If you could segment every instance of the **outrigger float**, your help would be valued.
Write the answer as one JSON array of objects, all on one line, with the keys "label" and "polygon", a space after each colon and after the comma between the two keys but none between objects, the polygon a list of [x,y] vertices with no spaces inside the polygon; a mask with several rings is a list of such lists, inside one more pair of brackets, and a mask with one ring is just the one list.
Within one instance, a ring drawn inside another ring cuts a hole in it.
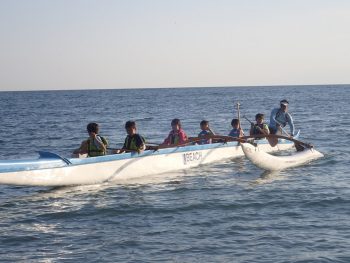
[{"label": "outrigger float", "polygon": [[[314,160],[324,157],[322,153],[314,149],[313,145],[299,141],[295,139],[288,139],[295,143],[297,151],[290,154],[291,155],[277,156],[273,155],[267,152],[262,150],[261,148],[250,143],[242,143],[241,146],[243,151],[245,155],[252,163],[258,167],[267,171],[279,171],[290,168],[295,167],[306,164]],[[267,135],[266,138],[274,138],[270,136],[272,135]]]},{"label": "outrigger float", "polygon": [[[35,186],[58,186],[81,185],[98,184],[123,179],[129,179],[153,175],[178,170],[187,169],[201,165],[244,156],[239,140],[230,137],[231,141],[220,142],[211,144],[179,146],[166,148],[156,148],[152,150],[147,150],[141,153],[131,153],[115,154],[96,157],[82,158],[65,158],[50,152],[39,152],[39,158],[28,160],[12,160],[0,161],[0,184],[12,185]],[[266,137],[255,141],[258,149],[262,152],[275,152],[290,149],[294,147],[294,143],[284,138],[279,138],[277,143],[272,147]]]}]

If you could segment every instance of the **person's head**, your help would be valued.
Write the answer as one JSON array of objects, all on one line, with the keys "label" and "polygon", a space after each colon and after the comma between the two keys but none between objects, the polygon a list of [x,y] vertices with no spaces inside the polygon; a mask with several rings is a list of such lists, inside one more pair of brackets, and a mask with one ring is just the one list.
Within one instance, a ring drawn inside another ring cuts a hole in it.
[{"label": "person's head", "polygon": [[284,99],[280,101],[280,106],[281,110],[282,110],[286,112],[288,109],[289,102],[285,99]]},{"label": "person's head", "polygon": [[209,121],[205,120],[202,120],[200,123],[200,128],[203,130],[208,130],[209,128]]},{"label": "person's head", "polygon": [[262,124],[264,121],[264,114],[260,113],[258,113],[257,115],[256,113],[255,119],[257,123],[258,124]]},{"label": "person's head", "polygon": [[89,123],[87,126],[87,131],[89,134],[90,135],[98,134],[99,132],[99,125],[96,123]]},{"label": "person's head", "polygon": [[231,124],[232,127],[236,129],[239,127],[239,120],[237,119],[232,119]]},{"label": "person's head", "polygon": [[127,121],[125,124],[125,128],[128,135],[132,135],[136,134],[136,125],[135,121]]},{"label": "person's head", "polygon": [[175,120],[174,118],[171,122],[171,124],[172,130],[177,131],[179,131],[181,128],[181,124],[180,120],[176,118]]}]

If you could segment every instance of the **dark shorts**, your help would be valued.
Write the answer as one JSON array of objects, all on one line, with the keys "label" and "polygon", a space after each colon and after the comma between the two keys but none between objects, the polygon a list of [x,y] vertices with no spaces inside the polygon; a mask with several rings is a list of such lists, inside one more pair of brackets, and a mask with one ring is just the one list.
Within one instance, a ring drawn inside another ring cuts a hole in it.
[{"label": "dark shorts", "polygon": [[269,126],[270,134],[276,134],[277,130],[276,128]]},{"label": "dark shorts", "polygon": [[282,131],[277,129],[278,128],[272,127],[269,126],[270,134],[276,134],[281,135],[282,133]]}]

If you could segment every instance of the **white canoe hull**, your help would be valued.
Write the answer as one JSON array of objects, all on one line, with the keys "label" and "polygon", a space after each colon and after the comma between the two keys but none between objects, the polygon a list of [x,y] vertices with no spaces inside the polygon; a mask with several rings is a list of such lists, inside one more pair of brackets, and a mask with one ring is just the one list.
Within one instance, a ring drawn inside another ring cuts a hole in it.
[{"label": "white canoe hull", "polygon": [[[81,159],[68,159],[72,164],[67,164],[63,160],[57,159],[37,159],[24,163],[0,162],[0,184],[38,186],[58,186],[95,184],[123,179],[129,179],[163,173],[178,170],[186,169],[200,165],[216,162],[222,160],[244,156],[242,149],[237,142],[230,142],[201,145],[195,145],[165,149],[157,151],[146,151],[140,155],[136,153],[128,153]],[[282,140],[277,146],[271,147],[265,140],[261,140],[259,147],[262,151],[266,151],[270,152],[284,150],[291,148],[293,144]],[[19,164],[25,168],[18,169]]]},{"label": "white canoe hull", "polygon": [[323,154],[312,148],[306,149],[303,151],[297,152],[291,155],[285,156],[275,156],[263,151],[258,147],[256,147],[248,143],[242,143],[241,146],[245,155],[253,164],[262,169],[269,171],[277,171],[299,166],[310,162],[324,156]]}]

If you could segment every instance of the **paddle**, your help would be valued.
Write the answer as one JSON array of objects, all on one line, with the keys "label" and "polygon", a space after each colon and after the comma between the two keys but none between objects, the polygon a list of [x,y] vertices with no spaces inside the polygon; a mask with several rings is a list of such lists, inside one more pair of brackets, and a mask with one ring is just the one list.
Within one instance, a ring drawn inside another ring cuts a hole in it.
[{"label": "paddle", "polygon": [[292,137],[284,128],[281,123],[279,123],[276,119],[275,122],[279,125],[279,129],[280,127],[281,129],[287,136]]},{"label": "paddle", "polygon": [[304,142],[287,136],[281,135],[269,134],[271,135],[257,134],[259,135],[245,136],[241,139],[258,138],[277,138],[288,140],[301,145],[307,148],[313,148],[313,145],[309,143]]},{"label": "paddle", "polygon": [[238,117],[237,115],[238,119],[238,127],[240,131],[240,136],[242,132],[241,131],[242,127],[241,129],[240,113],[240,102],[238,102],[236,103],[237,109],[237,113]]},{"label": "paddle", "polygon": [[187,146],[190,144],[203,140],[203,139],[206,140],[212,139],[223,140],[224,143],[231,141],[244,142],[245,142],[245,140],[241,138],[231,137],[232,136],[213,135],[203,135],[205,136],[197,137],[189,137],[186,143],[180,144],[161,145],[155,146],[149,146],[149,149],[155,150],[156,151],[160,149],[173,148],[178,147],[182,147]]},{"label": "paddle", "polygon": [[205,139],[211,139],[224,140],[225,142],[232,141],[236,141],[240,142],[245,141],[240,138],[228,136],[220,135],[204,135],[206,136],[196,137],[190,137],[188,141],[190,142],[194,142],[199,141]]},{"label": "paddle", "polygon": [[41,159],[42,158],[49,158],[60,159],[66,163],[67,165],[71,165],[72,163],[71,164],[70,160],[55,153],[43,151],[38,151],[38,153]]},{"label": "paddle", "polygon": [[[146,144],[145,142],[146,148],[146,150],[150,150],[159,149],[157,148],[161,145],[159,143],[147,142]],[[115,154],[123,153],[124,152],[138,152],[133,150],[128,150],[121,148],[112,148],[108,147],[107,149],[113,151],[114,151]]]},{"label": "paddle", "polygon": [[[304,149],[303,144],[305,143],[301,142],[297,142],[297,139],[294,143],[295,147],[297,151],[303,151]],[[280,126],[278,127],[282,129],[281,130],[289,137],[292,138],[294,137],[290,135],[284,128],[281,123],[280,123],[276,120],[275,119],[276,123]],[[310,148],[309,146],[308,148]]]},{"label": "paddle", "polygon": [[301,145],[307,148],[313,148],[313,145],[309,143],[308,143],[295,139],[291,136],[287,137],[288,136],[278,135],[279,138],[281,138],[292,141],[293,142],[296,144]]},{"label": "paddle", "polygon": [[116,152],[119,151],[118,153],[119,155],[119,153],[128,152],[133,152],[135,151],[128,150],[121,148],[112,148],[108,147],[107,149],[113,151],[114,151],[114,154],[117,154]]},{"label": "paddle", "polygon": [[160,143],[147,142],[146,145],[146,146],[153,145],[160,145]]}]

